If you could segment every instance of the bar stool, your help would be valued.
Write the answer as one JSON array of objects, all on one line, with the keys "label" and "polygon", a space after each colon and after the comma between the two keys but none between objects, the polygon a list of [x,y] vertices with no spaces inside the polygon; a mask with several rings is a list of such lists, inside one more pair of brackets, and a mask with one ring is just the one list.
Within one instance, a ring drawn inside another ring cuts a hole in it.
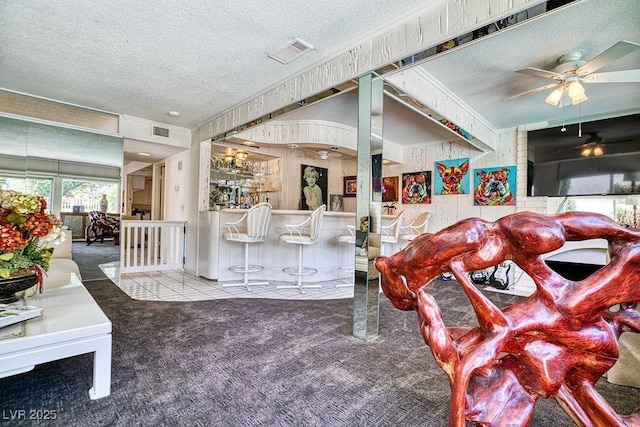
[{"label": "bar stool", "polygon": [[390,223],[381,227],[381,255],[392,255],[385,249],[386,245],[392,245],[397,243],[399,236],[403,218],[405,214],[405,211],[400,211],[396,216]]},{"label": "bar stool", "polygon": [[[346,243],[352,251],[352,256],[355,248],[355,243],[356,239],[355,234],[355,226],[350,225],[346,227],[348,232],[347,234],[341,234],[337,236],[337,240],[339,245]],[[355,268],[354,264],[355,260],[353,256],[349,257],[349,265],[340,267],[339,268],[346,271],[350,273],[354,272]],[[350,281],[343,283],[336,284],[336,288],[343,287],[352,286],[354,285],[353,276]]]},{"label": "bar stool", "polygon": [[[266,240],[272,207],[269,203],[264,202],[256,205],[251,208],[236,222],[225,224],[228,231],[223,234],[224,238],[229,241],[239,242],[244,244],[244,264],[230,266],[229,270],[235,272],[244,274],[244,280],[241,282],[225,283],[223,287],[243,286],[250,292],[250,286],[257,285],[266,285],[270,283],[263,281],[257,281],[249,282],[247,274],[262,271],[264,266],[249,264],[249,244],[264,242]],[[246,231],[241,232],[238,227],[246,228]]]},{"label": "bar stool", "polygon": [[297,284],[293,285],[278,285],[277,289],[290,288],[298,288],[304,295],[304,288],[321,288],[323,285],[302,285],[302,276],[312,275],[317,273],[317,269],[303,266],[303,247],[306,245],[312,245],[318,243],[324,213],[326,210],[326,205],[321,205],[310,214],[309,217],[299,224],[293,225],[285,225],[289,233],[280,236],[280,240],[286,243],[298,245],[298,265],[284,268],[283,272],[297,277]]},{"label": "bar stool", "polygon": [[419,215],[409,224],[405,226],[401,226],[399,238],[400,240],[411,241],[421,234],[425,233],[428,223],[430,216],[430,212],[424,212]]}]

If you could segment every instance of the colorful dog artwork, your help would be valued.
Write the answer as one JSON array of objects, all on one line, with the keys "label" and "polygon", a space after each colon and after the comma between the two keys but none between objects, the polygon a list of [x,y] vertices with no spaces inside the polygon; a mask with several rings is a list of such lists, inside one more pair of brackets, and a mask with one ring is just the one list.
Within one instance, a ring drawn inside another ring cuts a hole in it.
[{"label": "colorful dog artwork", "polygon": [[509,166],[507,167],[501,167],[481,169],[474,170],[474,205],[486,206],[505,205],[515,205],[515,190],[516,166]]},{"label": "colorful dog artwork", "polygon": [[427,204],[431,203],[431,171],[423,171],[425,172],[406,173],[402,175],[402,182],[403,186],[402,191],[402,203],[407,204]]},{"label": "colorful dog artwork", "polygon": [[435,183],[434,194],[446,195],[465,194],[469,194],[469,189],[470,185],[468,176],[469,166],[469,158],[463,158],[461,159],[439,161],[435,163],[435,167],[438,174],[439,178],[435,179]]}]

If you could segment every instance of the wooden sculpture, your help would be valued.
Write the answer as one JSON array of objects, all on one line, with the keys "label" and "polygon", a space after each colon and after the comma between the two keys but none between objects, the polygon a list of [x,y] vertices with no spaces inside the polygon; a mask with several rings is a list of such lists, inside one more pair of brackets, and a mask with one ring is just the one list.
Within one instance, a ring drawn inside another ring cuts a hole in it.
[{"label": "wooden sculpture", "polygon": [[[466,421],[485,426],[526,426],[532,417],[536,400],[541,397],[554,397],[577,425],[588,426],[640,426],[640,410],[629,416],[619,416],[596,391],[595,383],[618,359],[617,338],[622,331],[640,331],[640,317],[634,308],[640,300],[640,231],[624,228],[602,215],[576,212],[547,216],[523,211],[491,222],[476,218],[463,220],[434,234],[424,234],[415,239],[403,250],[389,257],[379,256],[374,263],[381,274],[382,289],[397,309],[417,311],[421,332],[436,361],[449,377],[452,393],[449,411],[449,426],[463,427]],[[503,310],[499,309],[471,283],[468,272],[487,268],[511,259],[532,278],[538,288],[535,293]],[[602,237],[608,241],[611,262],[584,280],[571,282],[550,269],[540,255],[561,248],[567,240],[583,240]],[[446,328],[435,299],[424,291],[425,286],[442,272],[451,272],[466,293],[476,314],[479,326],[472,328]],[[621,310],[614,312],[608,308],[621,303]]]}]

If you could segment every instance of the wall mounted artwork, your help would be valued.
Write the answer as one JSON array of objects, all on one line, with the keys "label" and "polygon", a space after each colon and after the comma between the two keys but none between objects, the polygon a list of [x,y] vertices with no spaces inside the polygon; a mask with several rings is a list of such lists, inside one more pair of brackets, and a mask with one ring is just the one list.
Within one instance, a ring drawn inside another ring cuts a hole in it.
[{"label": "wall mounted artwork", "polygon": [[326,203],[327,191],[327,169],[306,165],[301,165],[301,210],[314,210]]},{"label": "wall mounted artwork", "polygon": [[343,195],[335,194],[331,194],[329,200],[330,200],[330,204],[329,209],[330,211],[339,212],[344,212]]},{"label": "wall mounted artwork", "polygon": [[470,194],[469,159],[470,158],[462,158],[460,159],[437,161],[435,164],[434,195],[445,195]]},{"label": "wall mounted artwork", "polygon": [[516,189],[516,166],[506,166],[504,167],[497,167],[491,168],[475,169],[473,174],[474,180],[474,205],[483,206],[497,206],[501,205],[510,206],[515,205]]},{"label": "wall mounted artwork", "polygon": [[396,177],[384,177],[382,183],[383,188],[382,189],[382,202],[394,202],[398,201],[398,189],[399,177],[395,176]]},{"label": "wall mounted artwork", "polygon": [[421,171],[423,172],[406,173],[402,174],[402,203],[407,204],[427,204],[431,203],[431,171]]},{"label": "wall mounted artwork", "polygon": [[355,176],[345,176],[343,179],[343,196],[346,197],[355,197],[357,192],[357,177]]},{"label": "wall mounted artwork", "polygon": [[372,175],[372,202],[382,202],[382,192],[383,188],[382,177],[382,154],[376,154],[372,156],[372,163],[371,167]]}]

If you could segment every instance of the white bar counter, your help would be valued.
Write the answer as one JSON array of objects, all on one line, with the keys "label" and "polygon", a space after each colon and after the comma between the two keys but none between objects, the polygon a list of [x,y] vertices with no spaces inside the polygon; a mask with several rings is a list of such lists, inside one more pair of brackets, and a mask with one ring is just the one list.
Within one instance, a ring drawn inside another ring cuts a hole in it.
[{"label": "white bar counter", "polygon": [[[225,224],[236,221],[248,210],[245,209],[224,209],[220,211],[201,212],[199,219],[198,263],[197,274],[208,279],[223,281],[239,280],[242,275],[229,270],[230,265],[243,264],[243,245],[225,240],[222,235],[227,231]],[[344,244],[340,245],[336,239],[338,235],[348,233],[347,226],[355,224],[355,214],[347,212],[333,212],[327,211],[324,215],[319,241],[316,245],[304,246],[304,265],[317,269],[317,274],[305,277],[305,281],[312,282],[349,278],[352,273],[340,268],[349,265],[353,249]],[[272,210],[267,241],[249,245],[249,264],[256,264],[265,267],[261,272],[250,274],[250,280],[263,279],[277,281],[293,281],[294,277],[283,272],[282,268],[297,265],[297,246],[281,242],[278,236],[288,233],[285,224],[299,224],[307,218],[311,211],[297,210]]]}]

